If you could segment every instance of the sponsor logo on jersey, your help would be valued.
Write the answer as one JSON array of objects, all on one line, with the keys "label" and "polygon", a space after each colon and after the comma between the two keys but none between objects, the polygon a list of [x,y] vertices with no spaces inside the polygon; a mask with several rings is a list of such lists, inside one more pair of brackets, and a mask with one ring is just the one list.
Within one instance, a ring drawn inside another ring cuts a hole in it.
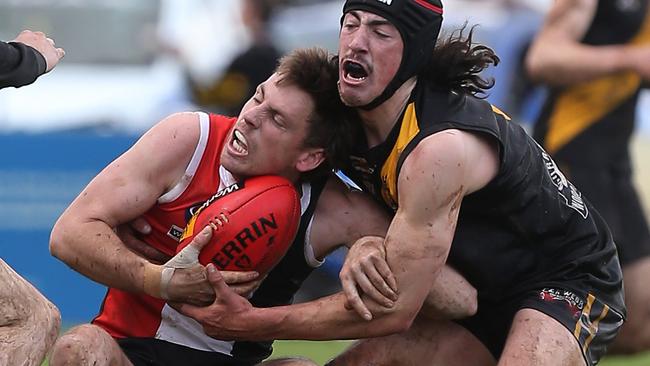
[{"label": "sponsor logo on jersey", "polygon": [[563,200],[567,206],[579,213],[583,218],[587,218],[588,214],[588,209],[584,201],[581,196],[581,194],[573,184],[566,179],[566,178],[549,155],[542,149],[541,154],[548,173],[554,185],[557,187],[559,195]]},{"label": "sponsor logo on jersey", "polygon": [[206,201],[199,204],[194,205],[187,209],[185,215],[185,219],[189,222],[191,218],[197,215],[201,211],[207,207],[216,200],[229,194],[239,190],[243,187],[243,183],[235,183],[218,191]]},{"label": "sponsor logo on jersey", "polygon": [[185,220],[187,224],[185,229],[180,229],[180,236],[176,238],[178,227],[174,225],[170,228],[167,234],[179,242],[192,235],[194,230],[193,223],[200,212],[207,207],[213,202],[218,199],[236,191],[237,191],[243,187],[243,183],[235,183],[218,191],[206,201],[195,204],[185,210]]},{"label": "sponsor logo on jersey", "polygon": [[175,225],[172,225],[167,233],[167,235],[173,239],[178,242],[180,242],[184,231],[184,229],[179,227]]}]

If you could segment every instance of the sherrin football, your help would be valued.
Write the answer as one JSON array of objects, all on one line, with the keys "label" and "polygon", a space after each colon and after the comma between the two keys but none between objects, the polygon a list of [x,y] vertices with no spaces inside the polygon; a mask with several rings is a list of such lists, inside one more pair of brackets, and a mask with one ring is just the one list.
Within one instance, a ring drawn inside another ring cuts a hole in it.
[{"label": "sherrin football", "polygon": [[[194,236],[200,232],[208,224],[213,223],[216,228],[213,232],[211,240],[202,250],[199,256],[199,262],[204,265],[212,262],[219,270],[240,271],[257,271],[261,274],[267,273],[280,261],[293,241],[298,228],[301,214],[299,197],[293,185],[287,179],[277,176],[259,176],[250,178],[222,189],[197,209],[188,223],[177,251],[189,244]],[[227,222],[223,219],[222,213],[227,218]]]}]

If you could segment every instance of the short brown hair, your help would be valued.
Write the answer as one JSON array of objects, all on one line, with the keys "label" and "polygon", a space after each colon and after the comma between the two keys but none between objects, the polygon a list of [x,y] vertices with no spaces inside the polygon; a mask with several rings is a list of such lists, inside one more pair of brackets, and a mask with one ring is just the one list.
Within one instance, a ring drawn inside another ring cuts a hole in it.
[{"label": "short brown hair", "polygon": [[309,147],[321,147],[325,149],[326,163],[321,165],[314,173],[320,173],[341,167],[343,162],[348,158],[355,128],[354,119],[355,114],[352,109],[344,105],[340,99],[338,89],[338,59],[323,48],[314,47],[297,49],[284,56],[280,61],[276,71],[280,77],[278,83],[286,83],[296,86],[310,95],[314,102],[315,108],[309,119],[308,132],[304,144]]}]

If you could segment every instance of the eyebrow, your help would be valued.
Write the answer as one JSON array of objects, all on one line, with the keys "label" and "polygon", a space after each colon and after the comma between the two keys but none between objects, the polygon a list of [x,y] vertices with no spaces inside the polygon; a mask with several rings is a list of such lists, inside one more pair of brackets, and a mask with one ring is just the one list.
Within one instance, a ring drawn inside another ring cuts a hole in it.
[{"label": "eyebrow", "polygon": [[[370,26],[375,26],[392,25],[392,23],[385,19],[373,19],[366,23],[366,24]],[[355,20],[361,21],[361,16],[359,15],[359,11],[354,10],[349,12],[349,14],[355,18],[357,19]]]},{"label": "eyebrow", "polygon": [[[287,120],[288,120],[285,114],[280,111],[276,109],[271,106],[269,106],[269,110],[274,114],[275,114],[279,115],[284,122],[285,124]],[[265,92],[265,84],[263,83],[258,86],[258,87],[262,96],[262,98],[264,98]]]}]

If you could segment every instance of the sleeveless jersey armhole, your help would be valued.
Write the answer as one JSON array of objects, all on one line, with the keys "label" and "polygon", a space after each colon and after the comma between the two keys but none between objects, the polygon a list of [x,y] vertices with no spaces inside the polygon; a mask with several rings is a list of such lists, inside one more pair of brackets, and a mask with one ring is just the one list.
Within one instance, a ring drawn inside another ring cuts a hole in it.
[{"label": "sleeveless jersey armhole", "polygon": [[210,123],[209,115],[202,112],[195,112],[199,116],[200,132],[200,137],[192,157],[183,175],[177,183],[167,192],[158,198],[158,203],[160,204],[172,202],[182,195],[191,182],[196,172],[201,161],[207,145],[209,135]]},{"label": "sleeveless jersey armhole", "polygon": [[[310,242],[311,230],[314,216],[312,212],[312,214],[309,218],[309,223],[307,227],[305,232],[304,247],[304,255],[306,263],[311,267],[314,268],[320,267],[326,260],[318,260],[315,256],[314,250]],[[311,200],[311,185],[308,183],[302,183],[301,210],[301,215],[304,215],[308,207]]]}]

